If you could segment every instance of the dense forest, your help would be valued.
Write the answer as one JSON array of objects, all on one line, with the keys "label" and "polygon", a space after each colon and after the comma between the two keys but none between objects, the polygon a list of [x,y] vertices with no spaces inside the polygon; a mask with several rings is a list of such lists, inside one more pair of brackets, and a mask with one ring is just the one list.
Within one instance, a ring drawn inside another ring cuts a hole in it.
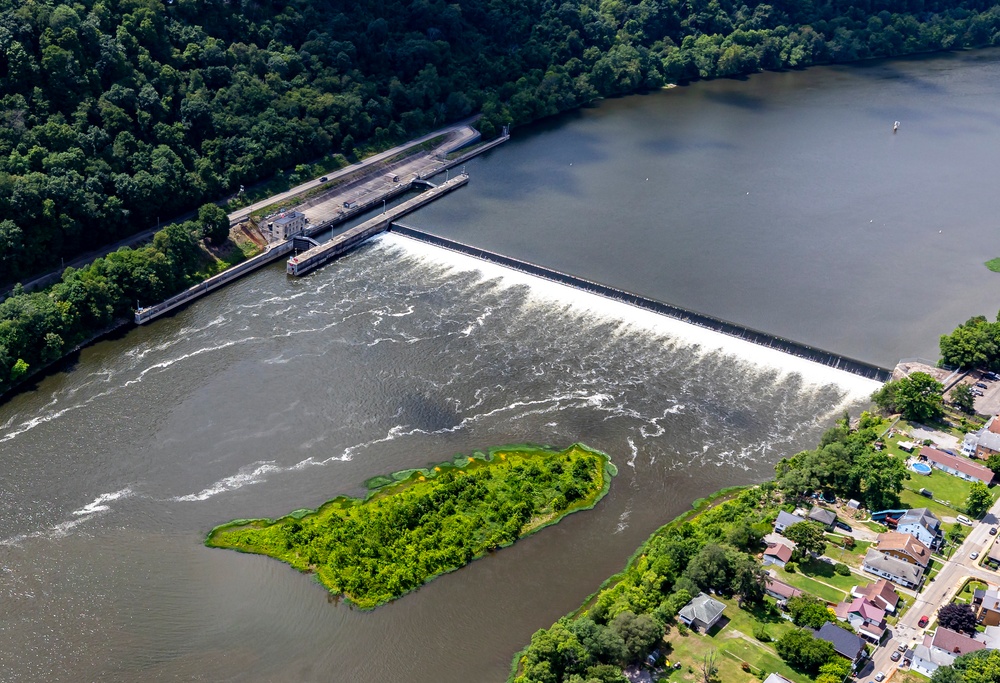
[{"label": "dense forest", "polygon": [[[157,220],[233,193],[240,186],[322,156],[376,149],[478,111],[483,115],[478,125],[488,138],[506,123],[521,124],[568,110],[598,98],[679,82],[828,62],[1000,43],[1000,8],[987,0],[911,0],[734,2],[730,0],[566,0],[466,0],[455,4],[426,0],[356,3],[201,0],[85,0],[78,2],[0,0],[0,283],[11,283],[55,266],[63,259],[144,229]],[[7,390],[128,315],[135,301],[151,305],[213,271],[204,243],[220,220],[204,208],[197,221],[168,227],[147,247],[119,251],[81,270],[65,272],[59,285],[30,295],[15,287],[0,307],[0,393]]]},{"label": "dense forest", "polygon": [[498,449],[489,460],[473,459],[459,468],[448,464],[412,473],[403,482],[389,486],[365,501],[338,497],[315,511],[292,515],[276,520],[239,521],[214,529],[206,541],[207,545],[267,555],[284,561],[301,571],[315,571],[320,581],[335,594],[343,594],[361,608],[371,609],[414,590],[436,576],[448,572],[558,520],[570,512],[593,506],[608,490],[614,469],[605,455],[577,444],[559,453],[536,448]]},{"label": "dense forest", "polygon": [[676,82],[826,62],[997,43],[1000,10],[987,0],[748,1],[716,0],[461,0],[381,0],[366,2],[231,0],[0,0],[0,282],[11,282],[54,266],[69,257],[236,190],[240,186],[324,154],[353,151],[358,144],[379,147],[475,112],[483,112],[482,131],[488,137],[503,123],[523,124],[603,97]]},{"label": "dense forest", "polygon": [[[824,434],[818,447],[783,460],[776,466],[777,479],[745,490],[718,505],[672,522],[659,530],[638,550],[626,569],[615,577],[575,616],[565,617],[549,628],[537,631],[515,661],[512,683],[625,683],[620,667],[643,660],[670,627],[683,628],[676,619],[679,610],[698,592],[737,597],[742,608],[766,612],[774,607],[765,601],[765,572],[757,556],[764,536],[770,532],[779,510],[791,511],[799,504],[813,502],[805,495],[821,489],[843,497],[859,496],[870,505],[898,504],[904,474],[902,462],[874,449],[879,431],[888,426],[879,418],[863,412],[857,429],[851,430],[848,415]],[[817,628],[832,618],[823,602],[807,596],[788,603],[794,624],[804,628],[783,634],[774,647],[789,666],[821,683],[841,683],[848,673],[846,661],[834,654],[832,646],[813,637],[804,627]],[[819,554],[825,551],[827,540],[815,522],[802,522],[788,527],[784,533],[798,542],[797,554],[805,550]]]}]

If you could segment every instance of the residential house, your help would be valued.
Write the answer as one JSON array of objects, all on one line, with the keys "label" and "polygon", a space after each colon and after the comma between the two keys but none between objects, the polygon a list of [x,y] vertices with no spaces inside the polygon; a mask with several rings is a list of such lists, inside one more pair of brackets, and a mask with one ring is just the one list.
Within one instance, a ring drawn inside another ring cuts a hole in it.
[{"label": "residential house", "polygon": [[894,613],[899,600],[899,596],[895,591],[891,583],[886,579],[881,579],[865,586],[854,586],[851,590],[851,595],[856,598],[864,598],[876,606],[890,613]]},{"label": "residential house", "polygon": [[857,635],[830,622],[826,622],[820,629],[814,632],[816,638],[830,642],[838,654],[851,661],[853,667],[867,654],[864,640]]},{"label": "residential house", "polygon": [[284,240],[302,231],[306,226],[306,218],[303,213],[296,211],[290,211],[266,217],[265,224],[271,240]]},{"label": "residential house", "polygon": [[780,511],[775,522],[774,529],[775,532],[781,534],[787,527],[807,520],[803,517],[783,511]]},{"label": "residential house", "polygon": [[898,521],[896,530],[901,533],[906,533],[916,538],[927,547],[933,549],[939,545],[943,538],[940,520],[926,508],[915,508],[907,511]]},{"label": "residential house", "polygon": [[986,626],[996,626],[1000,625],[1000,592],[996,589],[978,589],[974,591],[972,604],[973,608],[976,612],[978,622]]},{"label": "residential house", "polygon": [[777,579],[769,576],[765,581],[765,590],[766,594],[781,602],[802,595],[803,591]]},{"label": "residential house", "polygon": [[717,622],[723,614],[726,605],[704,593],[700,593],[679,611],[678,615],[681,621],[693,629],[706,631],[711,629]]},{"label": "residential house", "polygon": [[995,415],[986,424],[983,428],[975,432],[970,432],[966,434],[962,447],[962,453],[968,457],[986,459],[991,455],[1000,451],[1000,422]]},{"label": "residential house", "polygon": [[902,533],[898,532],[886,532],[878,535],[876,549],[892,557],[909,563],[919,565],[926,570],[931,558],[930,549],[917,538],[906,533]]},{"label": "residential house", "polygon": [[810,520],[818,522],[829,530],[832,530],[837,518],[836,513],[831,510],[814,505],[810,511],[807,518]]},{"label": "residential house", "polygon": [[989,428],[982,430],[976,444],[975,457],[984,460],[988,459],[992,455],[1000,452],[1000,432],[992,430],[993,424],[1000,428],[1000,422],[994,418]]},{"label": "residential house", "polygon": [[770,543],[764,552],[762,561],[764,565],[774,565],[783,568],[791,559],[794,548],[787,540],[783,542]]},{"label": "residential house", "polygon": [[921,458],[926,459],[931,466],[968,481],[981,481],[989,485],[994,477],[992,470],[962,457],[951,455],[930,447],[923,447],[920,452]]},{"label": "residential house", "polygon": [[885,610],[876,606],[865,598],[855,598],[851,601],[838,603],[834,610],[839,620],[847,621],[860,635],[869,639],[876,643],[880,642],[885,632]]},{"label": "residential house", "polygon": [[985,558],[984,562],[995,569],[1000,567],[1000,542],[996,542],[1000,539],[996,539],[991,545],[986,558]]},{"label": "residential house", "polygon": [[793,682],[777,673],[771,673],[762,683],[791,683]]},{"label": "residential house", "polygon": [[917,645],[914,649],[914,655],[912,660],[911,669],[929,677],[941,666],[950,666],[958,656],[980,650],[985,649],[986,645],[978,640],[949,629],[938,627],[934,635],[925,637],[923,644]]},{"label": "residential house", "polygon": [[865,571],[907,588],[916,589],[921,584],[924,573],[924,567],[903,561],[878,550],[870,547],[863,561],[862,568]]}]

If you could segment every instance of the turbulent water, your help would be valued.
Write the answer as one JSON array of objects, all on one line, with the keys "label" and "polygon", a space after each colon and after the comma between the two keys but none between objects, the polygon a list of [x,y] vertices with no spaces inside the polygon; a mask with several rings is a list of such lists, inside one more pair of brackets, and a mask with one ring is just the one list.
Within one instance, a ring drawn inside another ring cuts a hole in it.
[{"label": "turbulent water", "polygon": [[[169,318],[84,350],[73,368],[0,406],[0,679],[50,681],[238,680],[243,681],[498,681],[531,633],[566,612],[621,566],[641,540],[701,496],[724,485],[761,480],[780,456],[811,446],[822,429],[874,389],[868,381],[392,235],[304,279],[287,279],[280,267],[265,270]],[[580,514],[372,613],[360,613],[329,599],[316,582],[271,559],[203,548],[201,540],[210,527],[236,517],[271,516],[358,491],[365,478],[497,444],[527,442],[564,446],[579,439],[612,455],[621,473],[596,510]]]}]

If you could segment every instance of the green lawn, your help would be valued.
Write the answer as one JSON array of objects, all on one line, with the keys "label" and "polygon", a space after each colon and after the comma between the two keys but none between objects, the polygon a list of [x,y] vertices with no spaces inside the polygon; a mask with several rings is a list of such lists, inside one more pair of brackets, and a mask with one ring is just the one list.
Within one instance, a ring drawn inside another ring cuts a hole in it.
[{"label": "green lawn", "polygon": [[[832,543],[828,545],[826,555],[831,558],[840,562],[856,567],[860,567],[862,561],[868,550],[874,543],[866,541],[857,541],[854,548],[849,550]],[[827,537],[834,535],[831,534]]]},{"label": "green lawn", "polygon": [[926,488],[933,492],[935,501],[938,501],[956,510],[964,506],[972,483],[935,469],[930,475],[926,476],[911,472],[911,478],[904,483],[904,487],[913,491],[917,491],[921,488]]},{"label": "green lawn", "polygon": [[[664,639],[667,660],[682,663],[681,669],[670,672],[666,680],[690,683],[701,683],[701,673],[697,666],[705,655],[714,650],[717,656],[716,663],[719,669],[717,680],[736,683],[757,683],[769,673],[776,672],[796,683],[809,683],[810,678],[791,669],[774,651],[773,642],[764,644],[753,639],[753,632],[757,626],[764,624],[772,638],[776,639],[796,627],[775,613],[761,608],[742,610],[737,607],[735,600],[718,598],[727,605],[724,616],[727,620],[721,628],[714,629],[708,634],[689,632],[683,636],[676,627],[671,629]],[[744,671],[741,664],[745,661],[752,668],[751,672]],[[770,604],[774,603],[769,599],[765,599]],[[755,674],[761,674],[759,679]]]},{"label": "green lawn", "polygon": [[[901,507],[914,508],[924,507],[940,518],[945,516],[950,517],[956,517],[957,511],[940,503],[920,495],[917,490],[904,489],[899,495]],[[906,484],[912,486],[912,480]],[[936,496],[937,491],[932,490]]]},{"label": "green lawn", "polygon": [[834,586],[822,582],[826,580],[820,576],[818,581],[800,572],[792,573],[786,572],[782,569],[775,568],[779,579],[795,587],[831,603],[837,603],[843,601],[851,586],[856,585],[859,581],[858,577],[853,578],[850,584],[845,590],[841,590]]}]

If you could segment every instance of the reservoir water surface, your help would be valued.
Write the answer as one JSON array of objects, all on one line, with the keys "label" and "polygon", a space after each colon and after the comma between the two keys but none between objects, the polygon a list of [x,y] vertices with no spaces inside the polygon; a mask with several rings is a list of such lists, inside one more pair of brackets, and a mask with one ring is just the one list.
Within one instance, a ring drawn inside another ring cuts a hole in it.
[{"label": "reservoir water surface", "polygon": [[[592,592],[654,529],[721,486],[763,480],[779,458],[808,447],[846,408],[858,412],[874,383],[390,235],[303,279],[288,279],[281,265],[261,271],[171,317],[85,349],[74,363],[0,406],[0,681],[502,681],[517,648]],[[997,145],[999,52],[989,51],[713,82],[611,102],[532,130],[471,165],[469,187],[415,215],[411,221],[432,231],[867,360],[890,364],[899,356],[933,354],[937,334],[969,314],[996,310],[995,275],[983,269],[992,217],[987,160]],[[202,547],[206,531],[229,518],[274,515],[360,491],[366,478],[502,443],[531,442],[562,446],[578,440],[610,453],[621,473],[600,505],[368,614],[331,600],[316,582],[272,560]],[[905,199],[882,191],[893,171],[925,186]]]}]

